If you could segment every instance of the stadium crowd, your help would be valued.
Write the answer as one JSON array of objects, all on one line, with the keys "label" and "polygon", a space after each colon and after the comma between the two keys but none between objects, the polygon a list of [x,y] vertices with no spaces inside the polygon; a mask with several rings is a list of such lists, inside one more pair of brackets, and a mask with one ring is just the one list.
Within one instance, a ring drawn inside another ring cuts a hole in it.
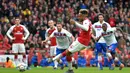
[{"label": "stadium crowd", "polygon": [[[64,25],[63,27],[73,34],[76,38],[78,35],[78,31],[79,29],[69,23],[69,19],[72,18],[76,19],[79,9],[88,9],[89,11],[89,19],[94,23],[98,20],[97,17],[97,16],[99,13],[103,13],[105,21],[106,21],[113,27],[120,27],[125,33],[125,35],[122,35],[119,31],[115,33],[119,44],[117,51],[118,55],[121,60],[125,65],[126,66],[130,66],[130,1],[128,0],[0,0],[0,54],[11,54],[11,43],[12,41],[7,38],[6,33],[10,26],[14,25],[14,19],[17,17],[19,17],[21,21],[21,24],[26,26],[28,29],[30,33],[30,35],[28,39],[26,40],[25,44],[28,55],[29,54],[33,56],[34,52],[32,51],[35,50],[35,55],[36,57],[39,53],[40,52],[36,50],[43,50],[41,51],[40,51],[44,57],[49,57],[49,51],[48,46],[41,43],[43,39],[44,41],[45,39],[45,34],[46,30],[48,27],[48,21],[52,19],[56,22],[59,21]],[[88,50],[84,52],[80,52],[80,57],[78,58],[82,59],[83,55],[82,57],[83,54],[85,58],[89,58],[86,62],[89,64],[89,61],[94,58],[94,51],[89,51],[90,54],[92,54],[91,57],[88,57],[91,55],[87,54]],[[92,39],[91,44],[94,50],[94,41]],[[39,63],[41,61],[40,59]],[[41,59],[41,54],[40,57]]]}]

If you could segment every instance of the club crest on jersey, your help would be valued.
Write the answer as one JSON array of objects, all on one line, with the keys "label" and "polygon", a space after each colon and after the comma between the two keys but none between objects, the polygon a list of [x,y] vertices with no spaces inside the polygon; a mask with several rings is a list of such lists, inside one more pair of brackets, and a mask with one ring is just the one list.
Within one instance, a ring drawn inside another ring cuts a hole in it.
[{"label": "club crest on jersey", "polygon": [[23,28],[20,29],[23,30]]}]

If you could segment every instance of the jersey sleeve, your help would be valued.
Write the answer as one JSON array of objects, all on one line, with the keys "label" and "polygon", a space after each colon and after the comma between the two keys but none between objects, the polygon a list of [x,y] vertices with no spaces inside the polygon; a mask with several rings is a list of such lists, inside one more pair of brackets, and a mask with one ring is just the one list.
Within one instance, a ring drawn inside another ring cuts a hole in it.
[{"label": "jersey sleeve", "polygon": [[13,39],[13,36],[12,38],[11,33],[13,30],[14,26],[13,26],[7,31],[6,35],[11,39]]},{"label": "jersey sleeve", "polygon": [[72,37],[72,34],[66,30],[65,29],[66,34],[68,37]]},{"label": "jersey sleeve", "polygon": [[28,29],[24,26],[23,26],[25,33],[25,39],[27,39],[30,33],[29,33]]},{"label": "jersey sleeve", "polygon": [[56,31],[55,29],[49,37],[51,38],[52,36],[53,38]]},{"label": "jersey sleeve", "polygon": [[95,24],[93,24],[92,27],[93,30],[95,30]]},{"label": "jersey sleeve", "polygon": [[112,29],[111,27],[111,31],[115,32],[117,30],[114,26]]},{"label": "jersey sleeve", "polygon": [[111,28],[110,24],[106,22],[108,28]]},{"label": "jersey sleeve", "polygon": [[90,21],[88,20],[84,20],[83,22],[83,26],[88,30],[89,29]]},{"label": "jersey sleeve", "polygon": [[95,22],[92,26],[92,31],[95,32]]}]

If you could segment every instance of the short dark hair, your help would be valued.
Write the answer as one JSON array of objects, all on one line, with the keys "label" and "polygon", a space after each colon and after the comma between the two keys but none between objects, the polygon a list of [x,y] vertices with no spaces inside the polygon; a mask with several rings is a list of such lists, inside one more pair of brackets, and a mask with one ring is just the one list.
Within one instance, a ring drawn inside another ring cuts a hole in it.
[{"label": "short dark hair", "polygon": [[59,24],[64,25],[60,22],[56,22],[58,23],[55,25]]},{"label": "short dark hair", "polygon": [[87,14],[87,11],[82,11],[79,13],[83,14]]},{"label": "short dark hair", "polygon": [[103,23],[102,26],[107,26],[107,24],[105,23]]},{"label": "short dark hair", "polygon": [[97,15],[99,16],[97,17],[102,16],[104,17],[104,14],[101,13]]},{"label": "short dark hair", "polygon": [[88,14],[88,10],[86,9],[80,9],[79,13],[84,14],[84,15]]}]

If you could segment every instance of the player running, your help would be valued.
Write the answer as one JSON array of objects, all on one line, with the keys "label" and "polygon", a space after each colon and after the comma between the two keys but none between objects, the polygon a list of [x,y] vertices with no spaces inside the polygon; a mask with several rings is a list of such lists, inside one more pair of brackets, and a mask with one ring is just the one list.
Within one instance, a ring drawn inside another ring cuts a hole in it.
[{"label": "player running", "polygon": [[106,42],[107,46],[108,46],[107,49],[107,53],[106,53],[110,60],[110,65],[113,67],[111,67],[113,71],[114,67],[114,59],[115,59],[120,67],[119,68],[120,71],[124,66],[118,59],[115,54],[116,53],[115,50],[117,47],[118,46],[116,38],[114,34],[115,31],[118,30],[122,32],[123,31],[119,28],[108,28],[107,24],[105,22],[102,26],[103,32],[102,30],[101,35],[96,39],[99,40],[102,36]]},{"label": "player running", "polygon": [[[80,32],[79,35],[79,37],[77,37],[76,41],[75,41],[71,44],[67,50],[62,53],[61,53],[51,60],[53,60],[54,61],[64,56],[66,56],[66,60],[68,61],[68,67],[69,67],[68,71],[65,72],[68,73],[74,73],[72,66],[72,54],[86,48],[88,45],[90,41],[92,32],[92,26],[91,21],[87,18],[88,14],[88,11],[86,9],[82,9],[79,11],[78,20],[79,18],[79,22],[76,21],[72,19],[70,21],[71,24],[74,24],[81,29],[78,31]],[[80,21],[81,23],[82,24],[79,23]]]},{"label": "player running", "polygon": [[11,26],[11,28],[7,31],[7,35],[13,42],[12,47],[12,51],[14,54],[14,59],[16,66],[17,66],[19,62],[18,59],[18,53],[22,54],[23,56],[23,60],[22,61],[26,64],[27,64],[26,53],[25,54],[26,51],[25,50],[24,41],[28,38],[29,34],[29,32],[26,28],[26,27],[20,24],[20,19],[18,18],[16,19],[15,20],[15,25]]},{"label": "player running", "polygon": [[[57,23],[57,29],[54,31],[53,32],[50,36],[46,38],[47,39],[42,42],[47,42],[50,38],[55,37],[56,37],[57,46],[56,47],[56,55],[57,55],[63,52],[67,49],[68,49],[68,48],[70,45],[74,40],[74,38],[71,33],[66,30],[62,28],[62,24],[61,23]],[[62,70],[63,68],[63,63],[61,68]],[[57,58],[56,60],[58,60]],[[61,63],[61,60],[60,61]]]},{"label": "player running", "polygon": [[[104,58],[105,58],[105,61],[108,58],[106,57],[106,47],[107,47],[106,43],[103,37],[101,37],[98,41],[96,41],[95,46],[96,49],[95,50],[96,50],[96,59],[98,61],[98,64],[100,68],[98,69],[103,70],[103,66],[102,66],[102,55],[104,51]],[[92,36],[94,39],[98,37],[101,35],[101,32],[102,32],[102,25],[103,23],[106,23],[108,27],[108,28],[111,28],[111,26],[107,22],[104,21],[104,17],[103,14],[100,14],[98,16],[99,21],[93,24],[92,27],[93,28],[93,34],[95,34]],[[96,35],[94,36],[94,35]]]}]

